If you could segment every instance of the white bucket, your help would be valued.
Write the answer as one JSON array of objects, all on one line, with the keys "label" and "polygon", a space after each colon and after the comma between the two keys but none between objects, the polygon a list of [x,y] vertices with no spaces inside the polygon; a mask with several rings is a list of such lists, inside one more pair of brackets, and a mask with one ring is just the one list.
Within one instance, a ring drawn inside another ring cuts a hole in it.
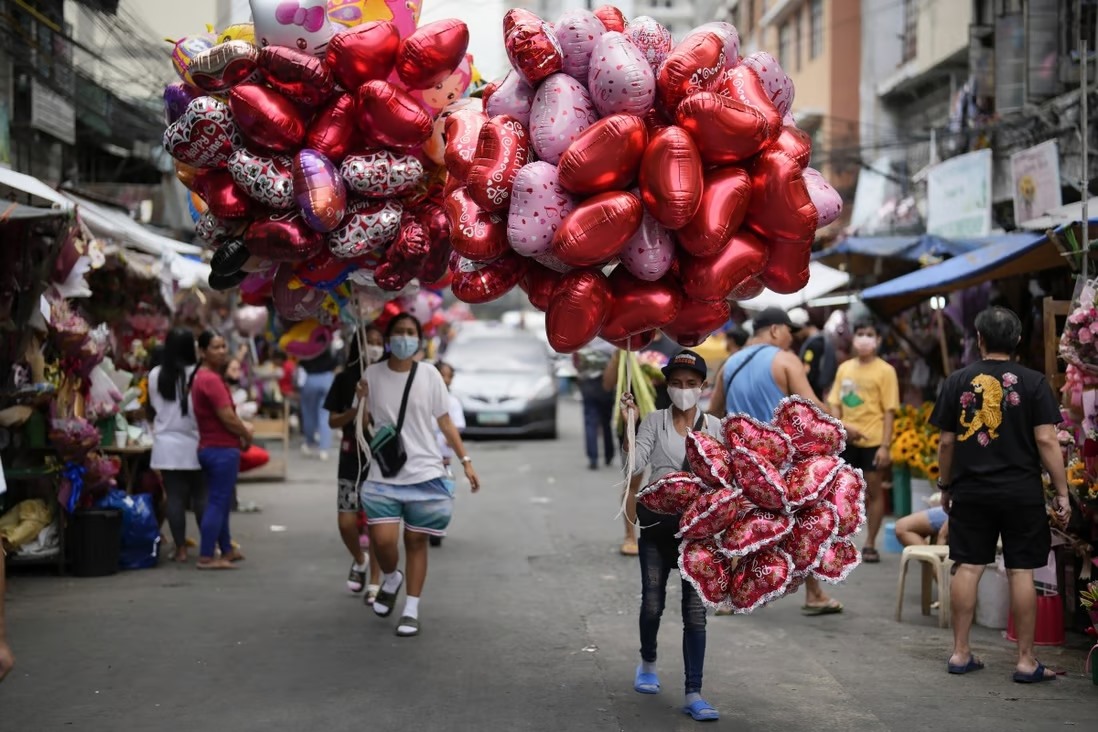
[{"label": "white bucket", "polygon": [[1010,606],[1009,582],[1005,570],[997,565],[993,564],[987,566],[981,578],[978,588],[975,615],[975,623],[980,626],[992,629],[1002,630],[1007,628]]},{"label": "white bucket", "polygon": [[932,485],[928,479],[913,477],[910,482],[911,502],[911,509],[912,513],[928,510],[930,498],[937,492],[936,486]]}]

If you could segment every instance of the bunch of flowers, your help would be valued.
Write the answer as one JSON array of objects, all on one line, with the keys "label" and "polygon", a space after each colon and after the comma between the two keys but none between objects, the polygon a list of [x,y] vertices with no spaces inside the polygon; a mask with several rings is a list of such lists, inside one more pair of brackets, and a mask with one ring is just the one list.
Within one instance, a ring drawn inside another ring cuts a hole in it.
[{"label": "bunch of flowers", "polygon": [[1086,284],[1080,295],[1078,305],[1068,317],[1059,345],[1059,354],[1067,363],[1090,373],[1098,373],[1098,307],[1096,307],[1096,294],[1095,281]]},{"label": "bunch of flowers", "polygon": [[120,471],[120,461],[117,457],[101,455],[93,452],[88,455],[84,463],[85,472],[84,479],[86,489],[98,492],[104,492],[115,486],[117,477]]},{"label": "bunch of flowers", "polygon": [[898,411],[894,425],[894,437],[891,450],[894,464],[907,466],[915,477],[937,480],[940,474],[937,455],[940,438],[939,431],[929,421],[933,408],[933,403],[926,402],[918,408],[905,404]]},{"label": "bunch of flowers", "polygon": [[82,461],[85,456],[100,443],[101,437],[99,430],[91,423],[82,417],[71,417],[69,418],[55,418],[51,420],[49,436],[50,443],[62,458],[67,461],[76,462]]},{"label": "bunch of flowers", "polygon": [[49,300],[51,328],[51,339],[57,351],[66,356],[76,356],[87,341],[90,331],[90,327],[87,320],[74,311],[64,299],[52,298]]}]

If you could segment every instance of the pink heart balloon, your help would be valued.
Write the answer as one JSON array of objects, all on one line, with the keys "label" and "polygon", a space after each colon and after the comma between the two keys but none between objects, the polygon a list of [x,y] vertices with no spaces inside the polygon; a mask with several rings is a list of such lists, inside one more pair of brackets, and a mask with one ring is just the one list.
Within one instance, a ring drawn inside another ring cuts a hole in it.
[{"label": "pink heart balloon", "polygon": [[637,501],[654,512],[671,515],[679,515],[686,511],[702,494],[706,489],[701,479],[688,472],[673,472],[656,481],[652,482],[637,493]]},{"label": "pink heart balloon", "polygon": [[785,475],[786,487],[786,510],[794,510],[814,503],[829,489],[843,462],[838,457],[831,455],[822,455],[801,460],[795,463]]},{"label": "pink heart balloon", "polygon": [[818,455],[839,455],[846,449],[846,433],[840,421],[825,413],[811,401],[799,396],[791,396],[782,400],[775,413],[773,423],[789,435],[798,457],[804,457]]},{"label": "pink heart balloon", "polygon": [[563,54],[562,71],[583,84],[587,83],[592,53],[600,38],[607,30],[600,19],[588,10],[576,9],[565,11],[553,27]]},{"label": "pink heart balloon", "polygon": [[812,575],[821,581],[833,584],[838,584],[845,580],[849,575],[861,562],[861,554],[854,544],[850,539],[837,539],[828,546],[817,568],[812,571]]},{"label": "pink heart balloon", "polygon": [[813,168],[809,167],[803,170],[803,178],[811,200],[817,211],[819,220],[817,226],[823,227],[837,220],[841,215],[843,204],[841,196],[819,172]]},{"label": "pink heart balloon", "polygon": [[736,613],[748,613],[786,595],[793,580],[793,560],[780,548],[772,547],[749,556],[741,561],[732,575],[729,604]]},{"label": "pink heart balloon", "polygon": [[515,177],[511,193],[511,202],[507,217],[507,238],[514,251],[523,256],[536,257],[551,253],[553,237],[565,219],[576,207],[577,199],[560,185],[557,167],[547,162],[537,161],[523,166]]},{"label": "pink heart balloon", "polygon": [[818,566],[836,533],[838,522],[837,514],[832,506],[822,503],[799,510],[795,514],[792,529],[780,546],[793,558],[795,572],[802,573],[810,571]]},{"label": "pink heart balloon", "polygon": [[866,521],[865,495],[866,485],[862,472],[844,463],[838,470],[822,500],[836,507],[839,519],[838,534],[842,537],[848,537],[860,530]]},{"label": "pink heart balloon", "polygon": [[580,82],[563,72],[548,77],[538,88],[531,107],[529,125],[531,142],[540,159],[553,164],[558,163],[568,146],[586,129],[598,120],[598,114],[587,91]]},{"label": "pink heart balloon", "polygon": [[758,507],[775,511],[783,510],[785,498],[785,482],[779,471],[767,460],[751,450],[743,447],[734,447],[731,451],[733,469],[736,482],[742,490],[744,497]]},{"label": "pink heart balloon", "polygon": [[659,224],[651,214],[645,211],[639,228],[626,243],[619,254],[623,266],[637,278],[647,281],[657,281],[671,269],[674,257],[675,244],[671,232]]},{"label": "pink heart balloon", "polygon": [[680,573],[684,580],[692,585],[704,603],[710,606],[722,606],[727,600],[731,584],[732,571],[726,559],[720,554],[717,545],[711,540],[684,541],[680,547],[679,562]]},{"label": "pink heart balloon", "polygon": [[656,79],[651,67],[640,52],[626,36],[619,32],[608,32],[600,38],[593,51],[587,82],[593,103],[600,114],[605,117],[616,113],[623,113],[643,117],[653,106],[656,93]]},{"label": "pink heart balloon", "polygon": [[720,546],[723,553],[730,558],[743,557],[779,543],[793,530],[793,517],[784,513],[767,511],[763,509],[754,508],[741,514],[736,520],[724,533],[720,541]]}]

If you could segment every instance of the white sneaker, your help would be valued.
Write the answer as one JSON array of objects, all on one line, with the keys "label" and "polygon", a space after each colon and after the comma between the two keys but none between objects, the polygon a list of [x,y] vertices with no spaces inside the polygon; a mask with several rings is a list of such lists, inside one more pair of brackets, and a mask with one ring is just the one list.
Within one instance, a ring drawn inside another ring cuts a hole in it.
[{"label": "white sneaker", "polygon": [[329,453],[325,450],[321,450],[318,454],[319,460],[326,463],[329,459]]},{"label": "white sneaker", "polygon": [[313,457],[314,453],[313,449],[306,443],[301,444],[301,452],[304,457]]}]

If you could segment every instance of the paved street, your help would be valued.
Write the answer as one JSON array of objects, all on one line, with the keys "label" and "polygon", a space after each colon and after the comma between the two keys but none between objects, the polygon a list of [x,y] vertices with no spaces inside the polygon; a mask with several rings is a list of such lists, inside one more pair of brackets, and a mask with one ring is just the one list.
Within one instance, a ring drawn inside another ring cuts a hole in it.
[{"label": "paved street", "polygon": [[[694,729],[698,725],[679,713],[682,675],[677,589],[669,599],[661,646],[662,695],[641,697],[630,689],[638,648],[636,621],[639,587],[636,560],[619,556],[614,472],[588,473],[580,449],[580,410],[570,401],[561,407],[562,437],[558,442],[480,442],[470,446],[485,487],[477,497],[462,489],[450,537],[433,554],[421,611],[424,633],[414,640],[394,637],[395,618],[380,620],[343,589],[348,563],[335,531],[335,465],[294,459],[288,483],[242,485],[241,500],[261,503],[262,513],[233,516],[234,533],[249,558],[238,572],[204,573],[165,562],[159,568],[92,580],[20,574],[9,583],[9,631],[19,667],[0,688],[0,730],[208,730],[219,732],[290,730],[464,730],[627,731]],[[835,593],[848,607],[841,617],[803,618],[795,597],[750,616],[710,618],[704,694],[724,715],[712,729],[805,731],[892,730],[1094,730],[1098,691],[1083,674],[1080,651],[1044,650],[1041,660],[1069,671],[1057,682],[1030,687],[1010,683],[1011,646],[998,632],[977,629],[978,648],[989,668],[964,678],[944,674],[949,633],[919,614],[917,572],[911,582],[904,624],[893,622],[897,557],[886,554],[884,564],[859,568]]]}]

